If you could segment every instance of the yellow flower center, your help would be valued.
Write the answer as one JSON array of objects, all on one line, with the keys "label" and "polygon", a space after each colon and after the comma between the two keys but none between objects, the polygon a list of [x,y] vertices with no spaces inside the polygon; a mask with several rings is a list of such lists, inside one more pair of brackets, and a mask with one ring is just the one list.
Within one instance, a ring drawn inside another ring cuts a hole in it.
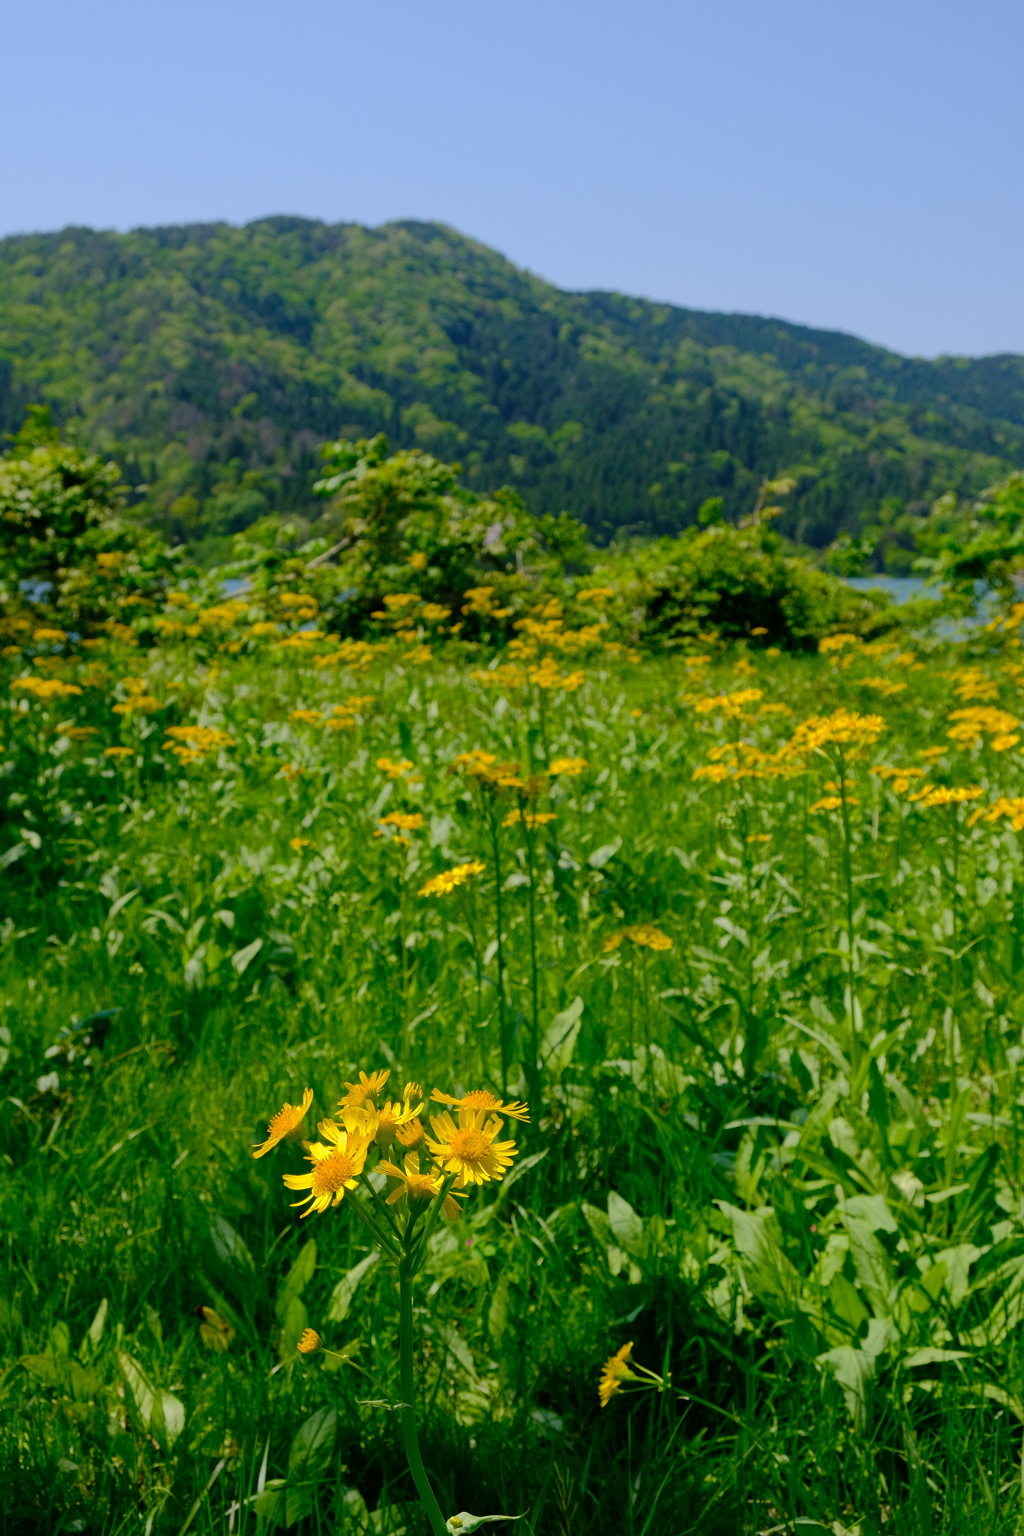
[{"label": "yellow flower center", "polygon": [[275,1114],[269,1122],[268,1134],[273,1137],[283,1137],[305,1118],[303,1113],[297,1106],[286,1106]]},{"label": "yellow flower center", "polygon": [[406,1175],[406,1193],[409,1200],[415,1203],[428,1203],[432,1201],[436,1192],[435,1182],[430,1175]]},{"label": "yellow flower center", "polygon": [[473,1109],[487,1109],[496,1108],[499,1102],[488,1090],[475,1090],[466,1095],[461,1102],[462,1107]]},{"label": "yellow flower center", "polygon": [[318,1163],[314,1169],[312,1191],[314,1197],[335,1192],[357,1173],[354,1159],[346,1155],[339,1153]]},{"label": "yellow flower center", "polygon": [[490,1152],[490,1140],[479,1131],[474,1129],[460,1130],[455,1133],[450,1142],[452,1155],[469,1164],[483,1162]]}]

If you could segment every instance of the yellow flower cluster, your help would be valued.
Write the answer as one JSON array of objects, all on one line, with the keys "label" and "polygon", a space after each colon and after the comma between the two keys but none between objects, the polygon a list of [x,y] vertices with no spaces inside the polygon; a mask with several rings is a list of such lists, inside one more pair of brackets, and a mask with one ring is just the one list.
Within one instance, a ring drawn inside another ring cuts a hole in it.
[{"label": "yellow flower cluster", "polygon": [[575,692],[585,681],[584,671],[577,671],[567,674],[561,674],[558,664],[552,656],[546,654],[538,664],[527,668],[530,681],[537,687],[547,690],[562,690],[568,692]]},{"label": "yellow flower cluster", "polygon": [[42,701],[58,700],[81,695],[83,691],[81,687],[53,678],[26,677],[14,681],[11,685],[11,691],[21,691]]},{"label": "yellow flower cluster", "polygon": [[980,743],[986,735],[990,738],[989,743],[992,750],[998,752],[1010,749],[1020,741],[1020,721],[1008,712],[991,706],[978,706],[953,711],[948,719],[956,723],[946,733],[948,738],[962,746],[969,747]]},{"label": "yellow flower cluster", "polygon": [[735,719],[742,715],[746,705],[757,702],[763,698],[763,690],[752,688],[742,688],[729,693],[689,699],[697,714],[720,713],[727,719]]},{"label": "yellow flower cluster", "polygon": [[418,893],[422,896],[443,896],[465,883],[472,877],[483,872],[485,865],[476,859],[453,867],[429,879]]},{"label": "yellow flower cluster", "polygon": [[858,646],[862,643],[860,637],[852,633],[844,632],[825,637],[819,641],[818,650],[821,655],[840,651],[851,646]]},{"label": "yellow flower cluster", "polygon": [[895,696],[906,689],[907,683],[903,681],[895,681],[882,677],[857,678],[856,682],[857,686],[869,689],[886,697]]},{"label": "yellow flower cluster", "polygon": [[486,669],[474,670],[470,676],[485,688],[492,687],[507,689],[513,689],[525,686],[528,680],[526,672],[520,668],[510,664],[501,664]]},{"label": "yellow flower cluster", "polygon": [[547,774],[551,777],[563,776],[572,777],[581,775],[589,765],[588,759],[565,757],[555,759],[547,768]]},{"label": "yellow flower cluster", "polygon": [[968,819],[968,825],[973,826],[979,822],[994,823],[1003,818],[1009,821],[1014,832],[1024,830],[1024,798],[1009,799],[1001,796],[987,808],[979,808],[972,812]]},{"label": "yellow flower cluster", "polygon": [[209,752],[234,745],[234,739],[230,734],[206,726],[193,725],[169,727],[166,733],[165,747],[185,765],[201,761]]},{"label": "yellow flower cluster", "polygon": [[880,715],[863,715],[841,707],[828,716],[813,716],[797,725],[787,750],[798,754],[811,752],[831,746],[850,747],[856,750],[872,745],[886,729],[886,721]]},{"label": "yellow flower cluster", "polygon": [[673,947],[673,940],[654,924],[643,923],[641,924],[628,926],[605,938],[602,943],[602,953],[608,954],[618,949],[625,939],[640,948],[648,948],[654,951],[666,951]]},{"label": "yellow flower cluster", "polygon": [[959,700],[964,703],[976,701],[989,701],[998,698],[998,685],[995,680],[987,676],[980,668],[972,667],[958,668],[947,675],[954,681],[954,689]]},{"label": "yellow flower cluster", "polygon": [[[425,1106],[419,1085],[408,1082],[400,1100],[385,1101],[384,1092],[390,1073],[386,1070],[368,1074],[361,1072],[357,1083],[348,1083],[336,1116],[318,1122],[319,1142],[303,1141],[311,1167],[307,1173],[282,1175],[286,1188],[307,1193],[295,1204],[306,1207],[302,1217],[340,1204],[346,1192],[357,1188],[372,1146],[386,1154],[396,1140],[407,1150],[401,1167],[382,1156],[376,1166],[389,1180],[388,1206],[404,1202],[412,1213],[442,1196],[442,1210],[451,1218],[458,1214],[453,1195],[463,1197],[468,1187],[502,1179],[518,1152],[513,1140],[499,1140],[505,1118],[528,1120],[528,1107],[517,1100],[506,1104],[484,1089],[456,1098],[434,1089],[430,1101],[450,1107],[430,1119],[430,1135],[424,1131],[421,1120]],[[299,1105],[286,1104],[271,1120],[266,1141],[253,1149],[253,1157],[261,1157],[285,1140],[301,1140],[303,1122],[313,1102],[312,1090],[307,1087]],[[307,1353],[320,1347],[315,1335],[304,1342]],[[420,1157],[425,1151],[429,1161],[421,1168]]]},{"label": "yellow flower cluster", "polygon": [[906,793],[914,781],[923,777],[930,770],[914,767],[907,768],[879,765],[871,768],[870,773],[888,784],[893,791],[898,794]]},{"label": "yellow flower cluster", "polygon": [[314,666],[320,669],[342,665],[353,671],[365,671],[383,647],[363,640],[344,640],[337,650],[314,658]]},{"label": "yellow flower cluster", "polygon": [[556,812],[542,812],[522,811],[518,808],[509,812],[503,819],[501,825],[507,827],[522,824],[528,830],[532,830],[556,820]]},{"label": "yellow flower cluster", "polygon": [[145,678],[135,677],[124,677],[123,684],[128,696],[126,700],[111,707],[115,714],[126,715],[137,712],[146,713],[154,712],[162,707],[159,699],[153,695],[146,692],[147,684]]},{"label": "yellow flower cluster", "polygon": [[946,807],[972,801],[981,797],[985,790],[980,786],[947,787],[943,786],[926,786],[908,796],[908,801],[917,803],[924,809]]}]

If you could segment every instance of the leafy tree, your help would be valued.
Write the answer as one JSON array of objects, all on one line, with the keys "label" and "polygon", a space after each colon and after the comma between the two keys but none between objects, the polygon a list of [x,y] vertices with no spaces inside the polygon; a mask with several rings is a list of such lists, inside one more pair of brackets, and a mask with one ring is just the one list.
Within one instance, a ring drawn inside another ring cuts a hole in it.
[{"label": "leafy tree", "polygon": [[0,458],[0,603],[8,620],[21,613],[31,620],[84,630],[132,619],[134,610],[146,610],[162,599],[170,578],[180,573],[184,552],[170,550],[159,536],[125,511],[125,488],[117,465],[63,441],[47,407],[32,406],[8,453]]},{"label": "leafy tree", "polygon": [[1019,584],[1024,576],[1024,474],[1014,473],[971,503],[962,504],[952,492],[938,499],[917,538],[924,557],[919,563],[951,592],[971,601],[979,584],[993,589],[1007,603],[1019,595]]}]

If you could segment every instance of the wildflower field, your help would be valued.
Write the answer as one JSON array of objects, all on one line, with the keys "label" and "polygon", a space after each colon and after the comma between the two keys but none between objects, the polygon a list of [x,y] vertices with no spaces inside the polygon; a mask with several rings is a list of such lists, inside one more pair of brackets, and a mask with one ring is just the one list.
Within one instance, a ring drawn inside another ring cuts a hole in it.
[{"label": "wildflower field", "polygon": [[1017,1532],[1021,1527],[1024,1296],[1022,874],[1024,707],[1019,615],[961,641],[833,634],[810,654],[702,635],[666,655],[633,654],[543,617],[502,650],[436,638],[423,603],[407,594],[376,643],[319,634],[313,598],[278,621],[254,621],[243,599],[166,619],[159,643],[142,650],[124,625],[82,645],[54,626],[10,634],[3,664],[2,1204],[0,1523],[10,1531],[422,1534],[430,1527],[397,1430],[408,1382],[398,1343],[399,1278],[366,1222],[438,1197],[409,1272],[420,1446],[442,1509],[523,1517],[496,1529],[559,1536]]}]

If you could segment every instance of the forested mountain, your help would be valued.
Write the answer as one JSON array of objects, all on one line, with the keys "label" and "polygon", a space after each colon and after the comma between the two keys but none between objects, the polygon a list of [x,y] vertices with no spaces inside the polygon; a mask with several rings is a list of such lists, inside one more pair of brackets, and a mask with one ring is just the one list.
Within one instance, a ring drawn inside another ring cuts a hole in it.
[{"label": "forested mountain", "polygon": [[732,517],[749,507],[763,478],[789,474],[795,481],[783,528],[817,546],[881,513],[920,512],[942,491],[975,492],[1024,462],[1024,357],[907,359],[847,335],[749,316],[705,313],[610,293],[564,293],[445,226],[404,221],[372,229],[278,216],[237,228],[223,224],[144,229],[121,235],[81,228],[0,240],[0,430],[14,431],[29,402],[47,402],[83,443],[117,455],[139,500],[174,536],[213,543],[272,509],[317,516],[311,492],[321,439],[386,432],[393,446],[417,446],[464,464],[467,483],[480,491],[513,482],[534,512],[572,510],[601,541],[619,529],[664,534],[691,523],[705,498],[720,495]]}]

